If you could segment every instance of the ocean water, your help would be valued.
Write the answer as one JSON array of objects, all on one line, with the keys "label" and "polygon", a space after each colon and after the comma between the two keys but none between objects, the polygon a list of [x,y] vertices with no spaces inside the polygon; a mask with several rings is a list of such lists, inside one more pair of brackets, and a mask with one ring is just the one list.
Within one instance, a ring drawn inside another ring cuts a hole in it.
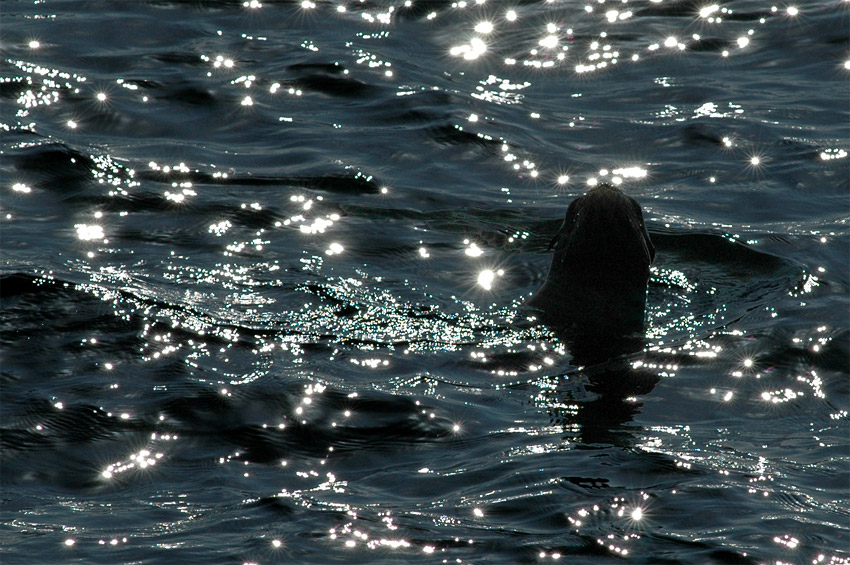
[{"label": "ocean water", "polygon": [[[3,563],[669,563],[850,564],[850,160],[850,3],[843,1],[681,0],[329,1],[36,1],[3,2],[0,85],[0,394]],[[616,183],[641,204],[657,254],[648,288],[646,337],[637,347],[591,360],[529,315],[522,302],[544,282],[552,255],[547,249],[569,203],[598,182]]]}]

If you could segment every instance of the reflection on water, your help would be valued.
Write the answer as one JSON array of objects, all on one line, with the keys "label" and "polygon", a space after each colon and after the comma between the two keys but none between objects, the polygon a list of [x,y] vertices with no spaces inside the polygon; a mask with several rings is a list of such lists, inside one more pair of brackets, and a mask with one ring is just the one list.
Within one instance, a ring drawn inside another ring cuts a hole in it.
[{"label": "reflection on water", "polygon": [[[9,562],[101,561],[302,562],[481,562],[637,561],[846,563],[847,391],[847,140],[841,113],[848,72],[845,3],[677,2],[386,1],[371,2],[156,2],[95,11],[46,2],[8,7],[0,78],[2,153],[0,159],[3,428],[4,554]],[[547,246],[571,200],[604,183],[619,187],[639,202],[658,253],[649,275],[644,335],[592,336],[545,326],[525,302],[547,274]]]}]

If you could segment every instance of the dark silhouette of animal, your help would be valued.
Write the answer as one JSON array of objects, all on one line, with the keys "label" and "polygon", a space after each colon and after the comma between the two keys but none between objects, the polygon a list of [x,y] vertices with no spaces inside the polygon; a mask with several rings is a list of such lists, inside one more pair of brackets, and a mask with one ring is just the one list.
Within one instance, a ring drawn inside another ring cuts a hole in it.
[{"label": "dark silhouette of animal", "polygon": [[613,185],[600,184],[572,202],[568,208],[564,222],[550,244],[555,252],[547,279],[527,302],[543,322],[566,337],[569,342],[593,349],[599,358],[603,351],[621,349],[624,340],[643,339],[647,287],[650,266],[655,256],[655,250],[644,223],[642,211],[637,201]]}]

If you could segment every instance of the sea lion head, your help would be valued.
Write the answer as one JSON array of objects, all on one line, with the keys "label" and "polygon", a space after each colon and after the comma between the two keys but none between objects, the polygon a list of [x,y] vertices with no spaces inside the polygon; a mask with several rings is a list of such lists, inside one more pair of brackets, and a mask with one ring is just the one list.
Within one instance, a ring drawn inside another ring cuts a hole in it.
[{"label": "sea lion head", "polygon": [[637,201],[614,186],[602,183],[570,203],[564,222],[549,244],[555,252],[547,279],[529,302],[546,324],[556,328],[567,329],[574,335],[624,335],[642,331],[649,268],[655,256],[655,250],[644,223],[642,211]]}]

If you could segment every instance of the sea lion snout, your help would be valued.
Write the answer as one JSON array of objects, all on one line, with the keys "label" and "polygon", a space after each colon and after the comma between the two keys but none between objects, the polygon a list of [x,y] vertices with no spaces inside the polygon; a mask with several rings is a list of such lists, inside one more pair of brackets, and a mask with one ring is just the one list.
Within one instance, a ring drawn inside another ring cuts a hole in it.
[{"label": "sea lion snout", "polygon": [[637,201],[614,186],[603,184],[593,188],[570,204],[563,224],[552,240],[550,247],[555,253],[546,282],[534,294],[528,304],[539,311],[541,319],[550,326],[561,328],[572,328],[575,332],[587,334],[615,334],[623,335],[642,331],[649,269],[655,255],[655,250],[645,226],[641,209]]}]

